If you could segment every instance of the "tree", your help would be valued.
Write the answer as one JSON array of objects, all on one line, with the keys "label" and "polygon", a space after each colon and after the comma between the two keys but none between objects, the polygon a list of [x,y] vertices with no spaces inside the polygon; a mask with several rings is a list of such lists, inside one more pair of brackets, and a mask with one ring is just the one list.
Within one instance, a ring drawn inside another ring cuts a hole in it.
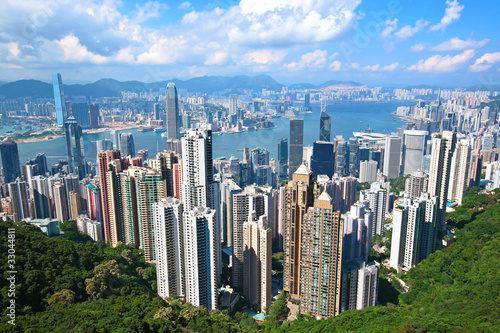
[{"label": "tree", "polygon": [[48,302],[48,305],[51,306],[57,304],[72,304],[74,303],[75,293],[72,291],[68,289],[64,289],[56,293],[51,296]]}]

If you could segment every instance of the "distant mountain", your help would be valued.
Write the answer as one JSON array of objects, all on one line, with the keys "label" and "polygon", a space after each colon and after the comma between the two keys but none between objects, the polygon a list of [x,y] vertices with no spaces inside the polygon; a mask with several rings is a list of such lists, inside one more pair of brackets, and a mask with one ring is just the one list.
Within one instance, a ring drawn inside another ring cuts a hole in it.
[{"label": "distant mountain", "polygon": [[352,81],[342,81],[334,80],[330,80],[320,85],[320,87],[325,87],[334,85],[347,86],[363,86],[364,84]]},{"label": "distant mountain", "polygon": [[[102,79],[93,83],[83,84],[64,85],[64,92],[66,96],[118,97],[121,91],[129,91],[140,92],[152,90],[165,89],[168,82],[174,82],[178,89],[186,89],[191,92],[197,92],[209,94],[218,91],[229,90],[233,92],[237,92],[247,90],[261,91],[263,89],[280,91],[283,85],[277,82],[269,76],[263,75],[252,77],[242,75],[233,77],[213,76],[208,76],[193,78],[185,81],[176,79],[151,83],[146,83],[138,81],[128,81],[122,82],[112,79]],[[30,97],[39,98],[49,98],[53,97],[52,84],[34,80],[22,80],[0,85],[0,95],[4,95],[8,98]]]},{"label": "distant mountain", "polygon": [[0,86],[7,83],[8,82],[0,81]]},{"label": "distant mountain", "polygon": [[290,90],[296,90],[309,89],[314,90],[312,89],[317,89],[321,88],[317,85],[312,84],[308,83],[296,83],[298,84],[293,84],[288,86]]}]

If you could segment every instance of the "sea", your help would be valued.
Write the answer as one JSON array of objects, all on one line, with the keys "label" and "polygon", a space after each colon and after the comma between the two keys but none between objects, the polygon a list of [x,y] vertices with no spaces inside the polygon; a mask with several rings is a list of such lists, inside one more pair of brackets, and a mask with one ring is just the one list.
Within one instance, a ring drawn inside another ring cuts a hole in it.
[{"label": "sea", "polygon": [[[395,133],[396,129],[404,125],[402,121],[390,114],[396,111],[398,106],[408,106],[414,104],[410,101],[398,102],[394,101],[385,103],[369,102],[337,103],[326,106],[326,112],[332,116],[332,141],[336,134],[348,139],[353,136],[353,132],[358,132],[370,128],[373,132],[388,134]],[[244,147],[254,148],[258,147],[268,149],[271,158],[275,158],[278,138],[289,137],[289,117],[273,118],[276,128],[255,131],[229,134],[225,133],[221,135],[214,133],[213,140],[213,157],[229,159],[233,155],[242,161]],[[55,140],[32,143],[26,143],[18,144],[21,165],[25,163],[29,158],[33,158],[38,152],[46,155],[49,168],[59,160],[66,158],[66,145],[64,137]],[[122,131],[133,134],[136,151],[140,149],[148,149],[150,159],[155,156],[158,151],[166,150],[166,139],[161,137],[161,133],[149,132],[140,132],[135,129]],[[304,118],[304,146],[311,145],[319,139],[320,105],[313,105],[311,113],[299,115],[295,118]],[[97,154],[96,145],[96,140],[110,139],[109,132],[91,134],[83,134],[86,159],[95,163]]]}]

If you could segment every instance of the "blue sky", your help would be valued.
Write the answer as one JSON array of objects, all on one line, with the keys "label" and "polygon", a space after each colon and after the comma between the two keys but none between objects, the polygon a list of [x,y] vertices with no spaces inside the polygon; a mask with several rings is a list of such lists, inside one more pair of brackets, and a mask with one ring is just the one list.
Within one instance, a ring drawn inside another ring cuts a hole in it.
[{"label": "blue sky", "polygon": [[266,0],[160,1],[24,0],[3,0],[0,16],[0,82],[28,78],[50,81],[51,73],[60,71],[65,82],[92,82],[104,77],[151,82],[176,78],[184,79],[207,75],[252,75],[267,74],[284,84],[302,82],[319,83],[329,80],[352,80],[372,85],[430,84],[448,86],[467,86],[479,84],[500,84],[500,42],[498,38],[500,1],[430,0],[409,1],[387,0]]}]

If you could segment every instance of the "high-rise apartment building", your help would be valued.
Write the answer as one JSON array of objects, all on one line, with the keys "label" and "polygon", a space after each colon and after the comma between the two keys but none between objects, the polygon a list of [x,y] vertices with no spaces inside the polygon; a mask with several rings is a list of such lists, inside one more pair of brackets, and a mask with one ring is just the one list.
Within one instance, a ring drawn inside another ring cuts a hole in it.
[{"label": "high-rise apartment building", "polygon": [[377,170],[378,164],[376,161],[372,160],[366,161],[366,160],[360,162],[360,166],[359,181],[361,183],[368,182],[372,182],[376,181],[377,175]]},{"label": "high-rise apartment building", "polygon": [[237,97],[231,96],[229,99],[229,115],[236,115],[238,110],[238,101]]},{"label": "high-rise apartment building", "polygon": [[177,140],[180,138],[179,131],[180,124],[179,117],[178,98],[176,86],[171,82],[167,84],[166,95],[166,113],[165,122],[167,130],[167,138],[170,139]]},{"label": "high-rise apartment building", "polygon": [[303,129],[304,123],[303,119],[290,119],[290,132],[289,139],[290,137],[289,147],[289,176],[291,179],[293,175],[302,163],[303,149]]},{"label": "high-rise apartment building", "polygon": [[418,171],[414,171],[406,181],[405,186],[405,197],[412,199],[419,199],[422,193],[427,192],[428,188],[428,184],[429,176],[424,172],[420,170],[416,170]]},{"label": "high-rise apartment building", "polygon": [[383,171],[383,175],[390,179],[397,178],[400,174],[400,161],[402,141],[401,137],[395,136],[388,136],[385,140],[384,156]]},{"label": "high-rise apartment building", "polygon": [[158,202],[153,204],[154,218],[154,230],[156,261],[157,285],[158,295],[163,298],[185,296],[185,274],[184,235],[183,212],[183,206],[181,201],[175,198],[163,198]]},{"label": "high-rise apartment building", "polygon": [[74,117],[69,117],[64,125],[65,131],[66,142],[68,163],[68,169],[69,173],[76,175],[81,179],[85,178],[87,172],[86,167],[87,165],[85,160],[83,138],[82,129]]},{"label": "high-rise apartment building", "polygon": [[120,139],[120,144],[122,156],[125,158],[128,156],[135,157],[135,146],[132,134],[130,133],[122,133]]},{"label": "high-rise apartment building", "polygon": [[243,263],[244,279],[243,288],[244,286],[244,294],[247,300],[252,304],[259,304],[263,312],[272,304],[272,244],[271,231],[268,226],[267,216],[265,215],[258,217],[252,213],[249,220],[243,224],[243,245],[244,259]]},{"label": "high-rise apartment building", "polygon": [[450,183],[447,200],[451,202],[455,202],[461,205],[464,196],[468,185],[469,177],[468,179],[470,164],[471,148],[468,140],[461,140],[457,145],[454,153],[452,158],[452,162],[450,174]]},{"label": "high-rise apartment building", "polygon": [[334,207],[328,194],[324,191],[317,199],[313,207],[309,207],[303,218],[301,229],[300,272],[300,300],[302,311],[323,318],[334,316],[340,313],[341,278],[342,256],[343,222],[340,218],[340,214],[334,211]]},{"label": "high-rise apartment building", "polygon": [[58,127],[63,128],[67,117],[68,116],[66,108],[66,102],[64,96],[64,92],[63,88],[62,77],[60,73],[56,73],[52,75],[53,90],[54,92],[54,98],[56,114],[56,118]]},{"label": "high-rise apartment building", "polygon": [[390,182],[377,182],[370,185],[370,190],[365,190],[361,191],[360,196],[360,202],[368,201],[368,205],[373,214],[373,222],[372,226],[371,235],[374,236],[375,234],[380,235],[384,234],[384,229],[385,215],[389,210],[389,206]]},{"label": "high-rise apartment building", "polygon": [[11,199],[12,219],[14,222],[18,222],[30,217],[29,209],[28,196],[27,191],[28,193],[26,181],[17,180],[8,184],[9,195]]},{"label": "high-rise apartment building", "polygon": [[21,177],[21,170],[20,166],[18,149],[16,142],[12,138],[6,137],[0,144],[0,151],[2,163],[2,175],[5,183],[10,183]]},{"label": "high-rise apartment building", "polygon": [[337,142],[337,146],[335,158],[335,172],[338,176],[342,177],[350,175],[349,174],[349,151],[348,144],[345,140],[341,140]]},{"label": "high-rise apartment building", "polygon": [[70,216],[69,215],[68,202],[66,189],[63,183],[59,182],[56,182],[53,187],[54,203],[55,205],[56,217],[60,222],[64,222],[69,220]]},{"label": "high-rise apartment building", "polygon": [[421,169],[423,158],[425,151],[425,147],[429,133],[428,131],[410,130],[404,130],[403,158],[403,174],[406,175],[410,174],[417,170]]}]

